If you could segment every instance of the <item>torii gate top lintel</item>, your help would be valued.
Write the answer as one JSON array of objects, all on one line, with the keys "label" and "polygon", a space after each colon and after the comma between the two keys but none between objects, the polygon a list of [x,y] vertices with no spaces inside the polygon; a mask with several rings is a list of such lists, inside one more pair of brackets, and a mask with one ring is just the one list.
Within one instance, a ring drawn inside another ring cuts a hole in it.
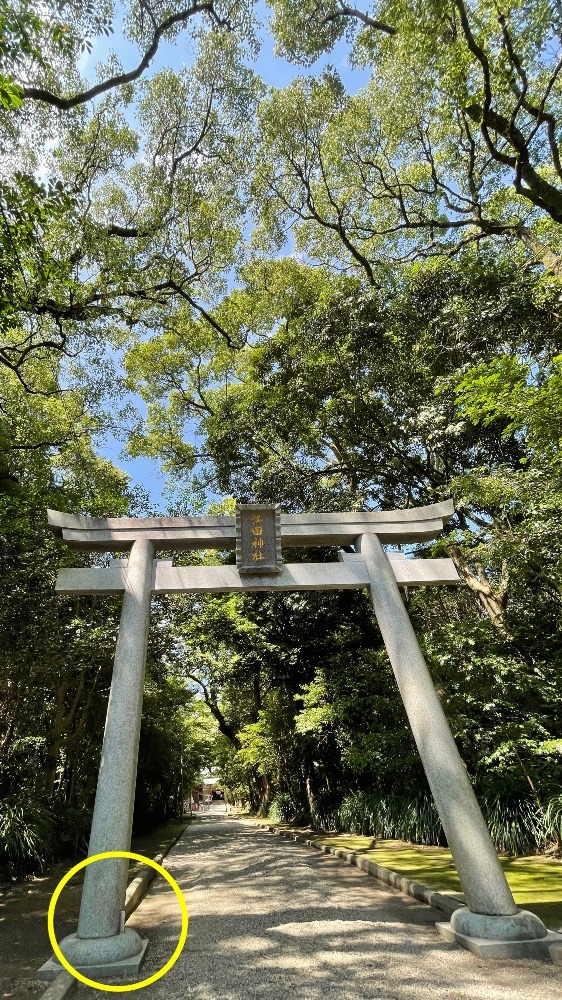
[{"label": "torii gate top lintel", "polygon": [[[70,547],[87,551],[127,551],[142,542],[148,544],[155,554],[157,550],[206,549],[235,549],[240,540],[237,536],[236,518],[231,516],[154,518],[95,518],[49,510],[49,525]],[[340,552],[340,563],[282,563],[279,550],[279,561],[273,573],[230,565],[181,567],[164,560],[153,560],[152,593],[223,593],[235,590],[264,590],[360,589],[369,586],[369,574],[360,554]],[[451,500],[422,507],[389,511],[284,514],[276,512],[279,547],[349,546],[365,534],[376,534],[380,542],[396,544],[428,540],[437,536],[455,511]],[[105,594],[122,592],[126,589],[129,564],[115,559],[109,568],[63,569],[58,574],[56,589],[59,593]],[[400,553],[388,553],[397,583],[402,586],[457,585],[461,582],[451,559],[407,559]],[[242,505],[239,509],[255,510],[272,505]]]},{"label": "torii gate top lintel", "polygon": [[[134,518],[97,518],[48,510],[48,523],[52,530],[64,539],[68,547],[90,551],[120,551],[130,549],[134,541],[142,537],[151,540],[157,549],[233,549],[236,545],[236,520],[234,516],[225,516]],[[398,544],[428,540],[437,536],[454,513],[453,501],[449,500],[422,507],[387,511],[281,514],[281,544],[285,547],[343,546],[352,544],[355,538],[366,532],[376,533],[381,542]]]}]

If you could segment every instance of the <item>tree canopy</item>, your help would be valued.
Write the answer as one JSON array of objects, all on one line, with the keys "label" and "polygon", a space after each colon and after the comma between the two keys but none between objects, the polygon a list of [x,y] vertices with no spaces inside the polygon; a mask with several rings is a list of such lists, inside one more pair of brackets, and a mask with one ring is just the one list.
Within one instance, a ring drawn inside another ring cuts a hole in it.
[{"label": "tree canopy", "polygon": [[[541,849],[562,839],[560,621],[562,590],[560,439],[562,324],[561,11],[552,0],[510,0],[499,9],[491,0],[388,0],[351,6],[339,0],[211,0],[204,2],[49,0],[42,4],[0,3],[0,495],[2,526],[0,711],[2,734],[0,831],[22,827],[21,798],[33,844],[47,827],[77,843],[77,814],[92,803],[117,618],[114,599],[61,599],[52,592],[56,568],[75,559],[45,531],[45,507],[110,516],[154,513],[151,498],[106,456],[109,437],[163,469],[170,485],[169,514],[233,509],[235,501],[276,501],[289,511],[412,507],[454,497],[456,516],[426,554],[449,554],[467,587],[405,596],[462,753],[503,849]],[[218,764],[231,796],[322,824],[360,825],[433,843],[442,838],[372,615],[363,595],[289,594],[155,600],[137,798],[138,828],[178,810],[180,770],[194,782],[202,765]],[[0,833],[0,863],[26,867],[17,840]],[[334,559],[330,550],[293,556]]]}]

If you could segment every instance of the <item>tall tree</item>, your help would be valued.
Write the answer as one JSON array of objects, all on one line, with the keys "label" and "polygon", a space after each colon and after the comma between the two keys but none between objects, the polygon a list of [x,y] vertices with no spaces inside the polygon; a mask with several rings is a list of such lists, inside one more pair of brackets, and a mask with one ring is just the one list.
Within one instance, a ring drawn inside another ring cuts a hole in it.
[{"label": "tall tree", "polygon": [[[122,73],[115,55],[98,72],[105,78],[89,88],[79,76],[76,60],[98,34],[109,33],[117,19],[110,6],[57,4],[38,15],[21,6],[9,21],[8,42],[0,54],[6,74],[11,73],[17,95],[0,118],[0,142],[8,166],[0,190],[0,250],[6,281],[3,291],[0,363],[15,372],[28,392],[35,391],[33,379],[27,375],[33,356],[71,358],[90,345],[108,345],[109,351],[119,349],[128,336],[164,324],[166,313],[176,301],[213,323],[208,304],[225,288],[224,276],[235,262],[245,218],[244,185],[250,138],[247,126],[260,87],[246,63],[253,36],[251,5],[208,3],[161,8],[161,4],[128,4],[124,10],[124,37],[144,52],[136,70]],[[161,42],[172,42],[185,29],[194,52],[189,68],[175,72],[168,68],[144,77]]]},{"label": "tall tree", "polygon": [[[335,289],[310,268],[285,261],[249,270],[247,319],[253,315],[255,332],[282,319],[278,330],[231,356],[228,370],[223,345],[214,354],[212,342],[177,334],[135,349],[129,358],[132,381],[149,402],[148,424],[133,446],[160,455],[180,474],[197,460],[193,447],[183,445],[185,420],[197,419],[204,437],[211,482],[240,496],[282,500],[290,506],[336,509],[370,506],[397,507],[431,502],[454,493],[458,511],[448,543],[450,552],[488,615],[501,629],[511,584],[509,566],[498,561],[490,579],[483,553],[493,537],[500,553],[500,539],[514,538],[508,509],[514,493],[523,498],[534,476],[548,474],[543,455],[501,414],[478,424],[464,401],[480,370],[470,375],[471,366],[479,362],[483,371],[499,356],[508,367],[514,354],[525,353],[527,369],[546,370],[553,365],[561,342],[556,291],[529,274],[523,279],[515,261],[465,255],[457,266],[445,261],[411,270],[400,293],[362,292],[358,283],[348,278]],[[239,292],[222,307],[233,325],[241,304]],[[499,485],[503,478],[512,483],[504,500]],[[222,385],[216,384],[223,365]]]},{"label": "tall tree", "polygon": [[[264,142],[259,191],[268,190],[280,217],[306,221],[312,252],[322,258],[326,231],[339,235],[347,260],[368,270],[359,255],[372,267],[389,258],[399,260],[457,250],[468,243],[499,237],[522,242],[528,254],[558,274],[562,215],[561,112],[558,81],[562,66],[560,13],[556,4],[546,2],[510,2],[499,8],[489,0],[420,0],[414,4],[397,0],[353,7],[334,0],[328,4],[272,0],[273,28],[282,51],[297,62],[310,64],[345,35],[350,40],[352,60],[373,67],[371,82],[355,97],[346,97],[332,80],[299,79],[286,91],[272,91],[263,109]],[[287,127],[292,114],[296,125],[293,135]],[[275,215],[275,207],[268,203],[268,213]]]}]

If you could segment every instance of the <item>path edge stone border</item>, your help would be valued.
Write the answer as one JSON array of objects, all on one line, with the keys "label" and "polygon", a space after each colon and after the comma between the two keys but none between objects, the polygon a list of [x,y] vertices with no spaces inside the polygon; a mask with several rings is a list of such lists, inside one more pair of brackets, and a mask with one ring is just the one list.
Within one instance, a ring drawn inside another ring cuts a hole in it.
[{"label": "path edge stone border", "polygon": [[416,882],[392,870],[382,866],[352,851],[323,844],[319,844],[302,834],[267,824],[255,824],[260,829],[265,829],[280,836],[284,836],[307,845],[323,853],[330,854],[349,864],[359,868],[370,876],[403,892],[445,913],[450,917],[454,911],[464,906],[463,902],[422,884]]},{"label": "path edge stone border", "polygon": [[[125,920],[129,917],[136,909],[146,894],[157,873],[154,869],[147,866],[145,871],[131,881],[126,890],[125,905]],[[78,980],[64,969],[49,985],[46,991],[40,995],[39,1000],[62,1000],[72,994],[78,984]],[[157,864],[161,864],[170,851],[183,835],[191,822],[191,818],[182,831],[169,841],[161,852],[155,855],[153,859]]]},{"label": "path edge stone border", "polygon": [[[370,876],[397,889],[402,892],[443,912],[450,918],[453,912],[465,905],[460,900],[409,879],[394,871],[369,860],[354,852],[324,844],[319,844],[305,835],[269,824],[255,824],[256,828],[268,831],[277,835],[286,837],[311,847],[323,853],[332,855],[360,869]],[[549,947],[550,958],[553,964],[562,966],[562,941],[556,940]]]}]

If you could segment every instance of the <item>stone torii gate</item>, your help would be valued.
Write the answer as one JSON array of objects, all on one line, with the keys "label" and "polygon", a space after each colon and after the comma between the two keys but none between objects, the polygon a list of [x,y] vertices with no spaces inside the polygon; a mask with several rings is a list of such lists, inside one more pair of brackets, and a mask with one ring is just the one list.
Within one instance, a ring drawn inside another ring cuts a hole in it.
[{"label": "stone torii gate", "polygon": [[[169,518],[95,518],[48,511],[49,525],[72,548],[88,551],[129,551],[128,560],[114,559],[109,568],[64,569],[59,572],[56,588],[60,594],[124,594],[88,854],[128,850],[130,846],[151,594],[163,593],[338,589],[368,589],[415,740],[468,904],[454,913],[449,924],[438,925],[442,934],[484,957],[546,957],[553,936],[534,914],[517,909],[433,684],[398,588],[461,583],[450,559],[407,559],[400,553],[386,553],[382,545],[419,542],[436,537],[454,511],[451,501],[413,509],[365,512],[282,514],[276,505],[239,505],[236,516]],[[77,933],[64,938],[60,947],[70,963],[87,976],[137,974],[148,943],[124,925],[124,904],[128,866],[126,859],[106,859],[86,868]],[[157,550],[193,549],[237,550],[237,565],[174,567],[171,561],[155,560]],[[340,562],[284,564],[281,559],[281,548],[341,546]],[[43,974],[52,976],[61,967],[51,959]]]}]

